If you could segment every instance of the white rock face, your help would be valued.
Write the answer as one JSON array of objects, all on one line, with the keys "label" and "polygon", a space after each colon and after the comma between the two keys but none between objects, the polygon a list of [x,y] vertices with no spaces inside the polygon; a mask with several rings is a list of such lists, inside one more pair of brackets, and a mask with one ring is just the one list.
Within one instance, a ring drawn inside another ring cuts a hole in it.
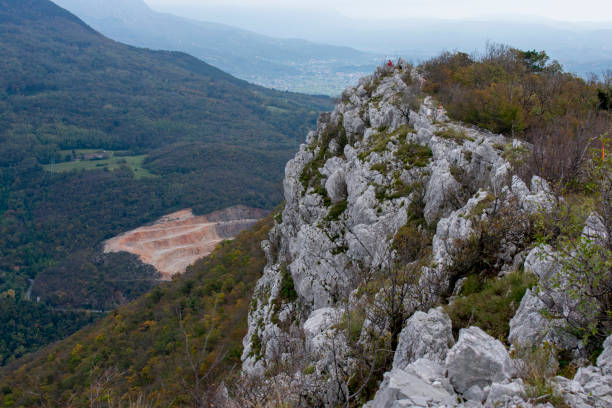
[{"label": "white rock face", "polygon": [[418,359],[423,358],[435,362],[444,363],[449,347],[453,345],[454,341],[452,334],[452,328],[450,319],[441,308],[431,309],[428,313],[416,312],[407,322],[399,337],[398,345],[394,356],[393,367],[403,369]]},{"label": "white rock face", "polygon": [[484,388],[494,382],[502,382],[511,378],[513,374],[513,366],[509,355],[502,343],[487,334],[477,327],[471,327],[460,331],[458,343],[448,352],[446,360],[449,380],[458,393],[463,393],[475,385]]},{"label": "white rock face", "polygon": [[[546,204],[548,189],[541,179],[532,179],[531,188],[519,179],[512,180],[512,167],[502,156],[504,146],[513,143],[501,136],[449,121],[431,98],[426,98],[417,112],[398,109],[398,95],[411,91],[402,78],[409,74],[419,83],[418,74],[395,68],[381,70],[374,76],[362,79],[358,87],[349,89],[333,112],[321,115],[316,131],[311,132],[297,154],[286,166],[284,182],[285,207],[263,248],[268,261],[256,288],[249,316],[248,333],[244,338],[243,369],[244,374],[262,375],[273,362],[300,363],[295,372],[285,374],[296,381],[301,381],[304,366],[315,368],[319,388],[314,386],[305,392],[321,405],[334,405],[339,391],[334,379],[334,361],[350,374],[358,362],[346,355],[346,339],[341,328],[353,303],[363,302],[359,294],[368,278],[393,266],[395,254],[392,242],[398,231],[415,217],[436,232],[432,240],[432,255],[422,267],[415,286],[423,298],[418,301],[404,299],[407,315],[415,312],[400,335],[393,370],[387,374],[374,406],[430,406],[455,404],[457,399],[449,379],[458,391],[484,400],[491,382],[500,383],[509,377],[509,358],[502,345],[475,328],[465,330],[459,342],[449,351],[453,341],[448,317],[439,310],[420,312],[438,304],[451,282],[446,268],[457,241],[469,237],[476,222],[483,219],[492,193],[501,194],[520,203],[527,210]],[[504,252],[504,261],[511,266],[518,250],[511,247]],[[450,128],[461,137],[447,137]],[[366,330],[362,330],[358,341],[363,341]],[[363,328],[372,322],[365,319]]]},{"label": "white rock face", "polygon": [[331,329],[338,323],[342,313],[336,309],[332,308],[321,308],[313,312],[303,325],[303,329],[306,337],[306,342],[309,351],[314,353],[319,352],[326,342]]},{"label": "white rock face", "polygon": [[510,343],[525,346],[536,346],[544,342],[548,342],[570,350],[579,346],[579,340],[568,332],[566,323],[561,319],[554,319],[546,318],[542,313],[547,310],[546,304],[536,295],[536,289],[530,290],[526,292],[516,313],[510,322],[510,329],[508,339]]}]

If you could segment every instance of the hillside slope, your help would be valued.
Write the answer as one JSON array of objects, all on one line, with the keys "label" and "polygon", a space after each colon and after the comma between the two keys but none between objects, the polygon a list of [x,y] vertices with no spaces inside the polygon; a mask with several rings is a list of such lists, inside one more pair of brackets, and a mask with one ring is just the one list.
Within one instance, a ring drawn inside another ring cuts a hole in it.
[{"label": "hillside slope", "polygon": [[[62,282],[61,288],[45,297],[53,300],[47,305],[36,305],[37,313],[54,309],[82,309],[109,310],[149,290],[157,278],[148,270],[117,256],[100,257],[97,246],[104,240],[178,210],[192,207],[197,215],[240,204],[260,208],[273,208],[281,199],[279,184],[286,159],[292,156],[303,134],[314,125],[318,112],[327,108],[330,99],[268,90],[237,79],[189,55],[175,52],[158,52],[126,46],[103,37],[67,11],[46,0],[0,0],[0,72],[0,293],[0,297],[20,302],[26,299],[30,280],[42,280],[50,276]],[[35,347],[21,333],[32,325],[25,319],[0,337],[0,364],[19,356]],[[58,310],[48,320],[62,319]],[[1,308],[9,314],[14,305]]]},{"label": "hillside slope", "polygon": [[375,56],[347,47],[333,46],[294,39],[280,39],[269,37],[226,25],[187,19],[164,13],[154,12],[143,0],[117,0],[113,1],[89,0],[55,0],[57,4],[73,12],[93,27],[109,37],[128,44],[155,49],[177,50],[189,53],[231,74],[254,83],[278,89],[286,89],[313,94],[322,94],[336,95],[374,67],[377,61]]},{"label": "hillside slope", "polygon": [[[1,401],[6,406],[47,406],[51,407],[116,406],[126,406],[144,396],[154,406],[191,406],[194,393],[205,392],[208,385],[227,379],[230,372],[240,362],[241,340],[246,332],[247,314],[254,285],[266,261],[259,243],[267,237],[272,221],[270,216],[250,230],[242,233],[233,241],[221,244],[210,256],[198,262],[179,278],[159,286],[136,302],[117,310],[102,320],[63,341],[28,356],[16,363],[0,369]],[[194,374],[188,366],[196,361],[213,372],[203,380],[199,390],[194,389]],[[91,400],[92,392],[99,396],[98,400]],[[189,353],[185,352],[187,335]]]}]

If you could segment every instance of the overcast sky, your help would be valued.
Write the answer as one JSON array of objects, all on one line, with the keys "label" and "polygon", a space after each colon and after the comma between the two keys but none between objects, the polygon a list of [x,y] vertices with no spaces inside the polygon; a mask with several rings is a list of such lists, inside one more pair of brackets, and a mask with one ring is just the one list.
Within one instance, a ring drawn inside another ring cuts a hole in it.
[{"label": "overcast sky", "polygon": [[348,17],[372,19],[397,18],[446,18],[457,19],[487,17],[493,16],[497,17],[506,15],[510,17],[525,16],[531,16],[564,21],[612,21],[612,0],[506,0],[502,1],[482,0],[222,0],[144,0],[153,7],[158,6],[166,10],[171,10],[173,6],[196,5],[209,6],[213,5],[228,6],[247,6],[251,7],[264,6],[269,6],[287,9],[298,9],[319,10],[327,13],[338,12]]}]

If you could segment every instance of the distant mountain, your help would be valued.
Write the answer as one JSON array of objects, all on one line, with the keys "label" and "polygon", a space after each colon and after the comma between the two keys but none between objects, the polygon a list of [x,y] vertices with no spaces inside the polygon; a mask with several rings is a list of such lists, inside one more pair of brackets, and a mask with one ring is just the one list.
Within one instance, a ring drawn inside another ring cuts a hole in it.
[{"label": "distant mountain", "polygon": [[325,45],[297,39],[281,39],[269,37],[226,25],[192,20],[151,10],[143,0],[53,0],[59,5],[75,13],[93,27],[109,37],[128,44],[156,49],[175,50],[186,52],[242,79],[265,86],[314,94],[339,94],[341,90],[372,69],[379,61],[375,56],[347,47]]},{"label": "distant mountain", "polygon": [[298,13],[287,7],[267,7],[259,4],[251,6],[202,2],[161,3],[150,1],[156,9],[173,12],[178,15],[230,24],[271,36],[285,36],[302,38],[311,41],[354,47],[371,53],[397,55],[416,62],[438,55],[442,51],[461,51],[469,53],[484,50],[487,41],[505,44],[522,49],[546,50],[548,54],[560,61],[568,71],[584,74],[591,72],[599,74],[606,69],[612,69],[612,21],[607,23],[573,23],[521,16],[496,16],[459,20],[438,18],[356,19],[323,10],[308,10]]},{"label": "distant mountain", "polygon": [[[283,199],[280,185],[286,161],[292,156],[308,130],[314,127],[319,112],[330,108],[330,99],[271,90],[245,82],[184,53],[151,51],[117,43],[97,33],[74,15],[47,0],[0,0],[0,185],[0,320],[10,325],[0,329],[0,365],[49,341],[56,340],[90,319],[71,319],[68,325],[58,315],[67,309],[110,310],[150,289],[157,277],[128,256],[101,256],[98,250],[101,241],[177,210],[193,208],[198,215],[237,204],[272,209]],[[45,279],[60,283],[53,292],[37,293],[37,288],[46,288]],[[31,293],[42,303],[27,302]]]}]

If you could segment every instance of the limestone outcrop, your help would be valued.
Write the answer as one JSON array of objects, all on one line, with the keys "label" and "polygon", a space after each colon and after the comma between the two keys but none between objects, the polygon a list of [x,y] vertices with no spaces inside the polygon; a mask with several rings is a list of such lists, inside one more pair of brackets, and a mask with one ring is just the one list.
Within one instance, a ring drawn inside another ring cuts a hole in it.
[{"label": "limestone outcrop", "polygon": [[[244,376],[258,376],[277,384],[308,384],[301,387],[300,398],[316,406],[336,406],[351,398],[351,380],[361,375],[369,379],[363,356],[369,354],[374,362],[380,341],[395,351],[393,362],[368,407],[533,406],[526,394],[528,386],[517,376],[517,362],[511,358],[509,348],[477,327],[461,329],[457,340],[453,338],[451,320],[439,306],[460,293],[461,284],[450,265],[460,243],[467,240],[502,207],[514,211],[512,221],[490,267],[501,275],[523,268],[545,282],[559,268],[546,254],[547,248],[519,248],[510,235],[520,235],[523,220],[536,213],[551,209],[554,203],[549,185],[537,175],[526,183],[514,174],[507,153],[526,149],[524,143],[449,120],[444,109],[429,97],[407,106],[402,100],[418,100],[421,77],[402,62],[395,67],[380,69],[373,76],[362,79],[357,87],[346,90],[332,113],[321,115],[316,130],[309,133],[298,153],[286,166],[284,182],[285,205],[263,246],[268,261],[254,292],[242,357]],[[535,346],[546,338],[580,347],[576,339],[564,338],[561,322],[548,322],[539,311],[547,305],[535,289],[528,291],[510,325],[510,340]],[[607,348],[599,368],[582,370],[570,384],[559,380],[559,390],[574,390],[579,399],[596,391],[605,394],[585,399],[593,403],[606,402],[609,361]],[[401,255],[399,237],[424,250]],[[593,217],[588,232],[597,235],[599,226]],[[283,373],[270,380],[274,367],[283,367]]]}]

